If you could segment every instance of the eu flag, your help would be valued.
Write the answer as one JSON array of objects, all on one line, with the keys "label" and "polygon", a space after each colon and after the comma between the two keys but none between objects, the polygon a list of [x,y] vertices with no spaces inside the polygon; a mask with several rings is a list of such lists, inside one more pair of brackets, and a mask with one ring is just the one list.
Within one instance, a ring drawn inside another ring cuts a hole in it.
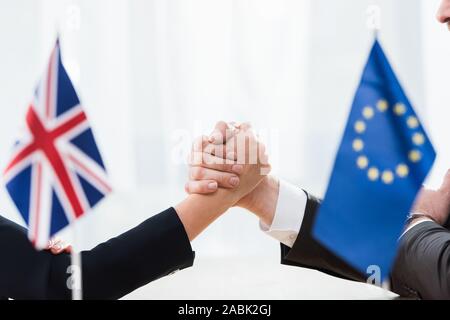
[{"label": "eu flag", "polygon": [[325,197],[318,214],[313,232],[316,239],[363,274],[368,272],[368,266],[375,266],[380,268],[382,280],[388,275],[396,254],[397,242],[412,204],[435,159],[435,151],[387,59],[378,41],[375,40],[354,99],[342,141],[336,157],[333,170]]}]

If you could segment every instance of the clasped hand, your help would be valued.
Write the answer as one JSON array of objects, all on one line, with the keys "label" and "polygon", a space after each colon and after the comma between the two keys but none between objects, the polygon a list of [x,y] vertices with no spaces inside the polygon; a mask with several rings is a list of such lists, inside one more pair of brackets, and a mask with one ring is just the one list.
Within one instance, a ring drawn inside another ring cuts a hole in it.
[{"label": "clasped hand", "polygon": [[188,194],[212,194],[221,189],[225,189],[240,195],[238,199],[234,205],[244,208],[256,214],[264,224],[270,225],[273,219],[279,191],[278,181],[275,177],[268,175],[271,168],[269,163],[265,145],[257,138],[249,123],[238,124],[221,121],[216,124],[214,131],[210,136],[201,136],[193,143],[192,150],[189,160],[189,180],[184,187]]}]

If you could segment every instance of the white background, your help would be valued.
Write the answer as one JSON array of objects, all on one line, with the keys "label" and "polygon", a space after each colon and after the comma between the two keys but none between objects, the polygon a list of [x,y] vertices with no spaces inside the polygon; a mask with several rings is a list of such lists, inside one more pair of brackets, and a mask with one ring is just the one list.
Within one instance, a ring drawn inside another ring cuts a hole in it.
[{"label": "white background", "polygon": [[[58,30],[61,37],[63,60],[74,82],[89,117],[116,191],[79,223],[79,247],[90,248],[183,199],[186,168],[179,156],[192,137],[210,131],[217,120],[251,121],[268,143],[276,175],[321,196],[324,192],[334,157],[354,93],[373,38],[366,26],[366,9],[372,3],[381,7],[381,41],[408,95],[427,128],[439,155],[428,183],[436,187],[450,163],[449,132],[448,126],[450,97],[447,79],[450,72],[450,45],[448,29],[434,21],[439,0],[129,0],[38,0],[0,0],[0,165],[4,167],[35,85],[43,71]],[[387,298],[390,294],[380,289],[337,279],[313,271],[279,265],[279,245],[259,231],[258,222],[251,214],[239,209],[232,209],[192,243],[197,256],[195,267],[155,282],[131,294],[128,298],[190,298],[195,299],[218,298],[283,298],[287,299],[334,298]],[[3,189],[0,194],[0,214],[21,223],[21,218]],[[70,233],[60,235],[70,241]]]}]

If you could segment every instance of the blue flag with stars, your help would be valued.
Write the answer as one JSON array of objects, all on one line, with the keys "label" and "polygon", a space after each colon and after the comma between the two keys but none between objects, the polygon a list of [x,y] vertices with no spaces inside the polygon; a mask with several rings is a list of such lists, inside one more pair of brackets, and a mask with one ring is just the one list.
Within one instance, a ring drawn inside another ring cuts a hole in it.
[{"label": "blue flag with stars", "polygon": [[336,157],[333,170],[325,197],[320,208],[314,225],[313,234],[316,239],[364,275],[375,267],[379,268],[381,280],[388,276],[396,254],[397,243],[403,229],[406,218],[417,194],[435,159],[435,151],[387,59],[378,41],[375,40],[354,99],[342,141]]}]

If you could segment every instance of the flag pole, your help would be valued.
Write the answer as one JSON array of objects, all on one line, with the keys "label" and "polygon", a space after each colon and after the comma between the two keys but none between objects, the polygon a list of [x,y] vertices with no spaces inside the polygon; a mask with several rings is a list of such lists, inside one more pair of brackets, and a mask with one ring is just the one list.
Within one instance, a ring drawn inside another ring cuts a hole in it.
[{"label": "flag pole", "polygon": [[[83,300],[82,271],[82,260],[81,253],[79,250],[78,242],[77,221],[73,220],[71,224],[72,230],[72,249],[70,253],[71,257],[71,263],[66,272],[70,275],[67,281],[67,286],[71,291],[72,296],[72,300]],[[61,23],[59,19],[57,19],[56,24],[56,37],[61,46],[60,31],[60,27]]]},{"label": "flag pole", "polygon": [[[366,11],[367,17],[366,24],[367,28],[373,32],[373,36],[375,40],[378,39],[379,32],[381,28],[381,9],[379,5],[377,4],[373,4],[368,6]],[[384,280],[384,281],[376,285],[386,290],[390,290],[390,286],[388,280]]]},{"label": "flag pole", "polygon": [[368,29],[373,31],[374,37],[376,40],[381,27],[381,10],[380,6],[376,4],[372,4],[367,7],[366,12],[367,16],[366,25]]},{"label": "flag pole", "polygon": [[71,252],[71,264],[66,272],[72,275],[69,278],[67,283],[68,287],[72,292],[72,300],[83,300],[82,263],[82,259],[81,252],[77,249],[79,249],[78,245],[77,230],[78,228],[75,220],[72,224],[72,230],[73,244]]}]

